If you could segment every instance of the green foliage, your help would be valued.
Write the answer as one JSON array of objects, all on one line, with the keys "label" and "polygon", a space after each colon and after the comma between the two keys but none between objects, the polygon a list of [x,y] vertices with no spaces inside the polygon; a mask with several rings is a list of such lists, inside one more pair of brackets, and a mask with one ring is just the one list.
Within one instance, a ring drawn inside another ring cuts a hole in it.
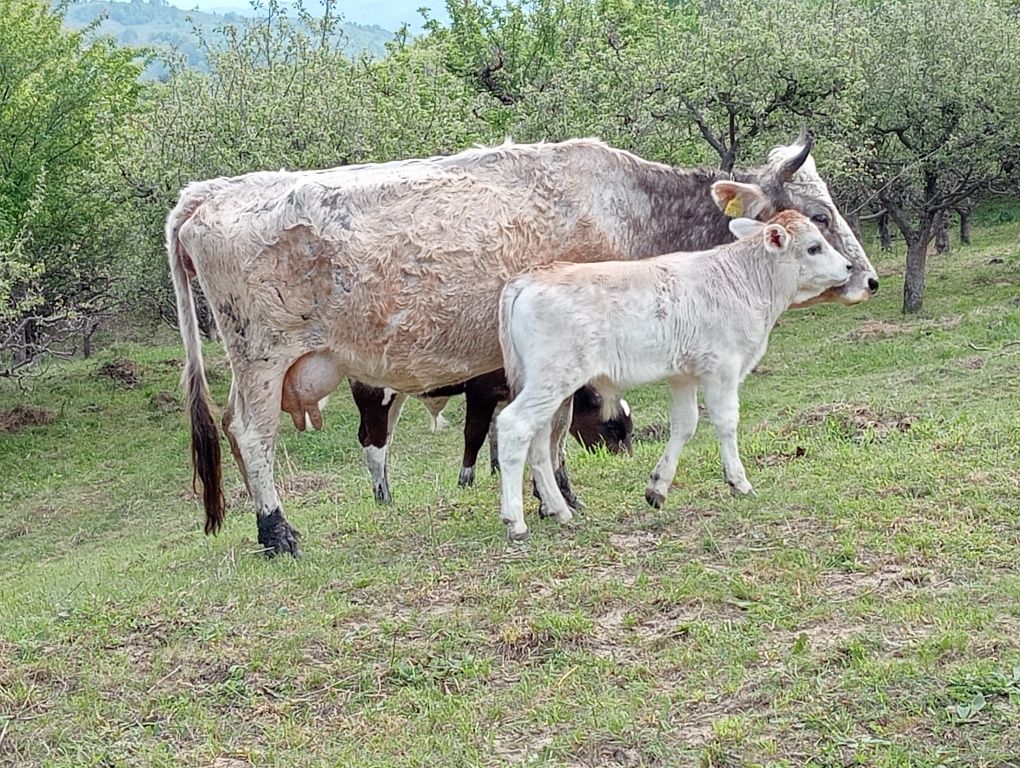
[{"label": "green foliage", "polygon": [[24,324],[52,324],[88,311],[98,311],[117,265],[110,255],[118,253],[127,232],[110,226],[116,206],[103,167],[118,150],[122,122],[135,106],[140,89],[137,80],[139,70],[132,53],[103,40],[92,40],[88,32],[63,31],[60,16],[40,1],[0,0],[0,253],[3,257],[0,283],[3,323],[0,329],[0,370],[7,371],[30,355],[35,340],[23,337]]}]

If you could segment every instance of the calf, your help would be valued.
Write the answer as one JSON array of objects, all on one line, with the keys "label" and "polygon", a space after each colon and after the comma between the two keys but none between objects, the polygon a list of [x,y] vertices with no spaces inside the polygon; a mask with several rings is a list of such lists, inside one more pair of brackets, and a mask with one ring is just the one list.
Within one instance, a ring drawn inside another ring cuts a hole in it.
[{"label": "calf", "polygon": [[[817,227],[800,213],[785,211],[764,224],[741,218],[730,223],[737,242],[698,253],[675,253],[639,261],[551,265],[509,280],[502,292],[500,306],[500,338],[508,380],[518,395],[497,417],[502,484],[501,514],[512,540],[528,536],[523,516],[522,471],[526,455],[541,496],[562,523],[572,516],[554,481],[549,445],[550,423],[563,399],[587,381],[606,394],[666,378],[671,389],[671,436],[646,489],[646,500],[658,509],[664,503],[682,446],[693,435],[698,418],[696,395],[699,386],[719,440],[725,478],[736,495],[753,491],[738,455],[736,434],[739,412],[738,385],[764,354],[769,333],[782,312],[792,304],[806,302],[850,279],[851,263],[827,243]],[[716,182],[711,193],[721,205],[737,193],[734,182]]]}]

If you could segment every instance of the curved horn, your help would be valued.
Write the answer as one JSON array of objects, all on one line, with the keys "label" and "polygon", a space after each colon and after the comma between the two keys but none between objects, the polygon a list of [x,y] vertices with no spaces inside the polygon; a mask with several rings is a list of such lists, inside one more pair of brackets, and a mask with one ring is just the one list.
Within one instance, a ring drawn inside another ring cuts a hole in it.
[{"label": "curved horn", "polygon": [[802,127],[800,135],[795,145],[801,145],[801,150],[795,155],[787,160],[780,166],[779,175],[783,182],[788,182],[804,163],[809,155],[813,146],[813,138],[806,126]]}]

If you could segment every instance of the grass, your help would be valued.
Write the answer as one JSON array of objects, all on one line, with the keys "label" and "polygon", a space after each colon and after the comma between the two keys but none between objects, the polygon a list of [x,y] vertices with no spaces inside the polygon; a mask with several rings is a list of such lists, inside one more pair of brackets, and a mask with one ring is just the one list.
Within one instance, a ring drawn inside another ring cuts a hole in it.
[{"label": "grass", "polygon": [[[390,458],[395,505],[375,506],[356,439],[356,414],[344,388],[332,399],[323,433],[299,435],[283,420],[278,472],[289,519],[304,533],[304,555],[297,560],[258,557],[253,516],[232,465],[225,482],[233,503],[224,534],[203,537],[188,464],[188,432],[178,406],[179,347],[117,345],[96,360],[53,365],[23,391],[8,382],[0,390],[0,410],[44,408],[43,422],[0,437],[0,687],[0,764],[15,766],[591,766],[1020,766],[1020,389],[1020,225],[1006,223],[978,228],[974,245],[931,260],[926,310],[916,318],[899,315],[901,254],[881,256],[882,292],[862,307],[820,307],[784,316],[760,371],[743,388],[741,449],[757,498],[732,500],[722,480],[715,438],[705,423],[686,450],[666,509],[648,509],[642,495],[662,438],[640,440],[632,458],[570,452],[572,475],[589,508],[570,529],[528,513],[533,538],[524,548],[506,545],[495,480],[482,472],[476,489],[457,490],[462,400],[450,404],[451,428],[432,437],[424,408],[409,402]],[[630,394],[638,428],[655,435],[668,418],[664,386]],[[215,399],[223,405],[229,382],[222,350],[207,347]]]}]

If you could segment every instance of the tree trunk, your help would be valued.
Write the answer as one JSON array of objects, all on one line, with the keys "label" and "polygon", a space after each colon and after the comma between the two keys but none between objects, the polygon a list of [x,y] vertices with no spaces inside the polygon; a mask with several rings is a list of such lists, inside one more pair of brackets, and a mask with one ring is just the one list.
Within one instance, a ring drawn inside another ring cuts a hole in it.
[{"label": "tree trunk", "polygon": [[903,313],[908,314],[920,312],[923,303],[925,287],[925,271],[927,252],[932,237],[930,227],[923,227],[916,237],[909,239],[903,295]]},{"label": "tree trunk", "polygon": [[970,232],[970,222],[971,210],[969,206],[967,207],[962,207],[957,210],[959,217],[959,237],[961,244],[970,245],[971,241]]},{"label": "tree trunk", "polygon": [[887,213],[883,213],[878,220],[878,228],[881,248],[884,252],[891,250],[892,244],[892,240],[889,225],[889,217]]},{"label": "tree trunk", "polygon": [[935,222],[935,249],[937,254],[944,254],[949,252],[951,248],[950,242],[949,225],[949,216],[947,211],[942,211],[937,216]]}]

